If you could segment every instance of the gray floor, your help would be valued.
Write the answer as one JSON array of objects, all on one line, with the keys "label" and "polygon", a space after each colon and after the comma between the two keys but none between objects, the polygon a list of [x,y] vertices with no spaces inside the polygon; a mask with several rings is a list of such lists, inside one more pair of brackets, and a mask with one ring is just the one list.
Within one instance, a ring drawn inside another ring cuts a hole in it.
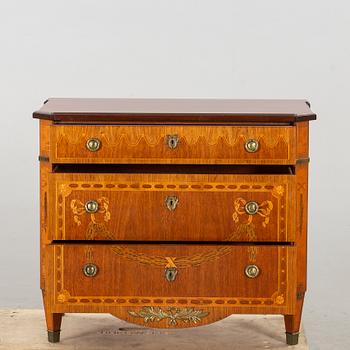
[{"label": "gray floor", "polygon": [[192,349],[228,349],[232,350],[279,349],[308,350],[304,334],[300,334],[300,345],[292,347],[285,345],[283,317],[277,316],[247,316],[235,315],[210,325],[197,328],[178,330],[166,330],[143,328],[119,320],[110,315],[98,314],[65,314],[63,321],[61,339],[60,344],[48,344],[46,340],[46,332],[43,310],[1,310],[0,315],[0,350],[42,350],[51,349],[89,350],[118,349],[166,350],[179,349],[183,350]]}]

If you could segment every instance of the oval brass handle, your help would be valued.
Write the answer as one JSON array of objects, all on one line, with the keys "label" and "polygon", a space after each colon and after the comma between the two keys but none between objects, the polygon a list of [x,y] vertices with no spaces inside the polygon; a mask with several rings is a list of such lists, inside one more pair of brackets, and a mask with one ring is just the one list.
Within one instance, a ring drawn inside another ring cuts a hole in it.
[{"label": "oval brass handle", "polygon": [[179,135],[167,135],[166,138],[166,142],[167,146],[171,149],[175,149],[178,145],[180,140],[178,136]]},{"label": "oval brass handle", "polygon": [[175,210],[179,202],[179,201],[178,197],[174,196],[167,196],[165,200],[165,203],[168,210],[173,211]]},{"label": "oval brass handle", "polygon": [[98,211],[99,207],[98,202],[94,200],[88,200],[85,204],[85,208],[86,212],[90,213],[91,214],[96,213]]},{"label": "oval brass handle", "polygon": [[245,269],[245,275],[249,278],[255,278],[260,274],[260,270],[258,266],[256,265],[247,265]]},{"label": "oval brass handle", "polygon": [[172,267],[170,268],[166,268],[165,273],[165,277],[168,282],[172,282],[175,281],[178,271],[176,267]]},{"label": "oval brass handle", "polygon": [[259,209],[259,206],[257,202],[252,201],[245,203],[245,210],[248,215],[253,215],[257,213]]},{"label": "oval brass handle", "polygon": [[99,139],[95,138],[91,138],[87,140],[86,145],[87,149],[92,152],[95,152],[99,150],[101,146],[101,141]]},{"label": "oval brass handle", "polygon": [[249,139],[245,144],[245,150],[250,153],[254,153],[258,151],[259,147],[259,142],[255,139]]},{"label": "oval brass handle", "polygon": [[97,275],[98,269],[97,265],[96,265],[92,263],[88,263],[83,266],[83,272],[86,277],[93,277]]}]

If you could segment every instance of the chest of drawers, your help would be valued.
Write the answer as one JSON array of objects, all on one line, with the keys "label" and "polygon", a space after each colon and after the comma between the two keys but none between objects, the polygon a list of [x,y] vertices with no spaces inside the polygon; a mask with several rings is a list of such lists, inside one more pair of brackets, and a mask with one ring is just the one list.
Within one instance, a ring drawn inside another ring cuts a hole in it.
[{"label": "chest of drawers", "polygon": [[316,118],[307,101],[299,100],[186,100],[98,99],[49,99],[33,116],[40,119],[40,176],[41,284],[49,342],[59,342],[62,314],[74,312],[110,313],[126,321],[150,327],[172,328],[191,327],[208,324],[234,314],[284,314],[287,344],[297,344],[304,296],[306,289],[308,162],[308,122]]}]

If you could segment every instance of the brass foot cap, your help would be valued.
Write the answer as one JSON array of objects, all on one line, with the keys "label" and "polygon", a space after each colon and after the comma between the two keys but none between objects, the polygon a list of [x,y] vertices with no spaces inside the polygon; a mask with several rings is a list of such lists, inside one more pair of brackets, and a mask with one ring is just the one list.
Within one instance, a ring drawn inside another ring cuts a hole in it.
[{"label": "brass foot cap", "polygon": [[48,341],[51,343],[56,343],[60,341],[60,331],[48,331]]},{"label": "brass foot cap", "polygon": [[289,345],[297,345],[298,343],[299,338],[299,334],[298,332],[296,333],[286,333],[286,343]]}]

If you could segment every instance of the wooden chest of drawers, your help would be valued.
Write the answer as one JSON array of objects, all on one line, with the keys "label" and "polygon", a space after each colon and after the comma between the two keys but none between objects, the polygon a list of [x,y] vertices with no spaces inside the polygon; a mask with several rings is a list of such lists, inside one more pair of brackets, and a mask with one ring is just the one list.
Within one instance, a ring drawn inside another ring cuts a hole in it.
[{"label": "wooden chest of drawers", "polygon": [[130,99],[49,99],[33,116],[40,119],[41,281],[49,342],[59,342],[62,314],[72,312],[97,312],[110,313],[129,322],[152,327],[172,328],[191,327],[211,323],[234,313],[267,314],[284,314],[287,344],[297,344],[306,283],[308,163],[308,123],[315,118],[306,101],[300,100],[152,100]]}]

